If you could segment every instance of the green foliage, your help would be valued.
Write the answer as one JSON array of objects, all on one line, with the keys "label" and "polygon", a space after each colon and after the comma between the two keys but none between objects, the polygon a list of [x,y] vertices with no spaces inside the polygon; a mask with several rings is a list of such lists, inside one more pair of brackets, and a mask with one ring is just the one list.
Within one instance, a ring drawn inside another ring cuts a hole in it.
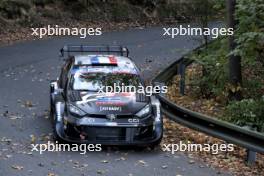
[{"label": "green foliage", "polygon": [[130,14],[130,8],[128,4],[124,3],[118,3],[114,5],[113,6],[110,10],[111,11],[110,15],[111,13],[111,18],[113,21],[120,22],[128,20],[130,20],[129,16]]},{"label": "green foliage", "polygon": [[30,8],[30,2],[29,2],[25,0],[9,0],[11,1],[6,0],[2,0],[1,2],[0,0],[0,14],[4,17],[8,19],[13,19],[25,16],[26,15]]},{"label": "green foliage", "polygon": [[244,76],[243,83],[244,89],[243,93],[245,98],[251,98],[256,99],[262,96],[264,92],[264,59],[263,55],[264,53],[264,0],[254,0],[250,1],[244,0],[237,0],[236,18],[238,21],[237,29],[235,32],[236,41],[238,45],[236,49],[232,52],[235,54],[241,56]]},{"label": "green foliage", "polygon": [[241,56],[245,65],[254,65],[256,61],[256,59],[260,53],[260,52],[264,52],[264,42],[263,44],[264,38],[264,1],[262,0],[251,0],[250,2],[247,0],[238,0],[237,3],[236,18],[239,22],[237,27],[236,34],[237,42],[238,46],[234,53]]},{"label": "green foliage", "polygon": [[204,23],[208,23],[208,20],[212,20],[213,18],[217,17],[221,14],[222,17],[223,11],[225,8],[225,0],[195,0],[193,1],[189,1],[185,2],[185,3],[189,10],[189,14],[194,17],[197,21],[203,25],[207,25]]},{"label": "green foliage", "polygon": [[220,13],[224,12],[226,3],[226,0],[212,0],[210,1],[212,5],[212,10],[215,12],[222,12]]},{"label": "green foliage", "polygon": [[242,87],[237,87],[242,90],[242,93],[244,98],[242,101],[234,102],[228,102],[224,119],[238,125],[256,127],[258,131],[264,131],[264,98],[259,98],[264,95],[264,0],[254,0],[250,1],[246,0],[237,0],[236,13],[235,15],[238,22],[235,33],[235,37],[237,44],[237,48],[230,53],[228,53],[227,43],[227,39],[220,39],[198,53],[194,53],[193,57],[197,62],[201,63],[204,69],[203,73],[203,77],[195,81],[199,88],[199,92],[196,93],[203,97],[209,98],[216,97],[221,97],[227,99],[228,91],[238,88],[231,87],[228,81],[228,55],[233,54],[241,56],[243,84]]},{"label": "green foliage", "polygon": [[227,74],[227,53],[227,40],[225,39],[220,39],[218,40],[213,42],[207,47],[209,48],[205,48],[201,51],[199,51],[192,56],[192,59],[199,63],[203,66],[203,76],[200,78],[194,79],[192,84],[196,84],[199,89],[196,90],[196,94],[197,94],[205,98],[213,98],[217,96],[225,96],[226,83],[228,79]]},{"label": "green foliage", "polygon": [[[162,4],[157,7],[157,13],[160,20],[171,19],[184,19],[186,15],[184,14],[182,9],[179,8],[181,7],[177,4],[175,3],[173,4]],[[179,14],[180,13],[182,14]]]},{"label": "green foliage", "polygon": [[248,126],[258,131],[264,131],[264,95],[262,98],[257,100],[251,99],[244,99],[240,101],[236,101],[232,102],[227,106],[226,113],[224,119],[234,123],[241,126]]}]

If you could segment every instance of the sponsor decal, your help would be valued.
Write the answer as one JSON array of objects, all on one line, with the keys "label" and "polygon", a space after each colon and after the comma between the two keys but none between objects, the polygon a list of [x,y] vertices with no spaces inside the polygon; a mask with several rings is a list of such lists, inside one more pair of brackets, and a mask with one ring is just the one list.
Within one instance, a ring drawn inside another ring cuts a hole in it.
[{"label": "sponsor decal", "polygon": [[139,123],[139,119],[137,118],[129,118],[128,121],[130,123]]},{"label": "sponsor decal", "polygon": [[99,107],[100,111],[120,111],[121,112],[122,111],[122,107],[118,106],[101,106]]}]

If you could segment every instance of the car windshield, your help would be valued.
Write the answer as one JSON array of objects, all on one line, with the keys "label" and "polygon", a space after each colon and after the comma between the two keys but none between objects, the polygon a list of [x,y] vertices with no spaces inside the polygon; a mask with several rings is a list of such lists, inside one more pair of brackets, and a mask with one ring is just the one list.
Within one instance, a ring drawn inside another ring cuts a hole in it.
[{"label": "car windshield", "polygon": [[70,85],[72,90],[94,91],[99,91],[101,86],[114,86],[115,82],[115,85],[124,86],[133,86],[137,87],[137,86],[141,85],[140,80],[138,75],[126,73],[106,73],[102,72],[94,73],[89,72],[85,73],[75,73],[71,78]]}]

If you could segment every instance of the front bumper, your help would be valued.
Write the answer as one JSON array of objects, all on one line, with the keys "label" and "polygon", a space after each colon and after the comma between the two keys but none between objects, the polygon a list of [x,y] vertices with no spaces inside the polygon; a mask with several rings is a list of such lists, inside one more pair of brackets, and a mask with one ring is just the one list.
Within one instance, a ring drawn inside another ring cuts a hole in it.
[{"label": "front bumper", "polygon": [[[162,121],[160,117],[148,117],[140,120],[139,122],[135,123],[128,122],[128,119],[117,119],[114,121],[110,121],[107,119],[99,118],[95,118],[85,117],[80,119],[69,117],[62,120],[56,122],[56,132],[59,137],[63,140],[67,142],[74,143],[87,143],[91,144],[114,145],[129,145],[148,146],[154,144],[158,142],[162,139],[163,131],[163,126]],[[65,126],[72,127],[70,134]],[[67,125],[64,125],[66,121]]]}]

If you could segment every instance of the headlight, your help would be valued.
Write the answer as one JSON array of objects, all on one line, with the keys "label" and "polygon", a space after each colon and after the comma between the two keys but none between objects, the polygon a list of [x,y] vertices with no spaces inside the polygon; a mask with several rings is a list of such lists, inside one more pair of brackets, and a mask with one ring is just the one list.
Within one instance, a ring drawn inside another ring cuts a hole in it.
[{"label": "headlight", "polygon": [[149,104],[147,105],[137,113],[136,112],[136,116],[141,117],[147,116],[147,115],[151,113],[151,107]]},{"label": "headlight", "polygon": [[68,108],[70,112],[70,113],[75,114],[79,116],[84,116],[86,113],[77,107],[71,104],[68,104]]}]

